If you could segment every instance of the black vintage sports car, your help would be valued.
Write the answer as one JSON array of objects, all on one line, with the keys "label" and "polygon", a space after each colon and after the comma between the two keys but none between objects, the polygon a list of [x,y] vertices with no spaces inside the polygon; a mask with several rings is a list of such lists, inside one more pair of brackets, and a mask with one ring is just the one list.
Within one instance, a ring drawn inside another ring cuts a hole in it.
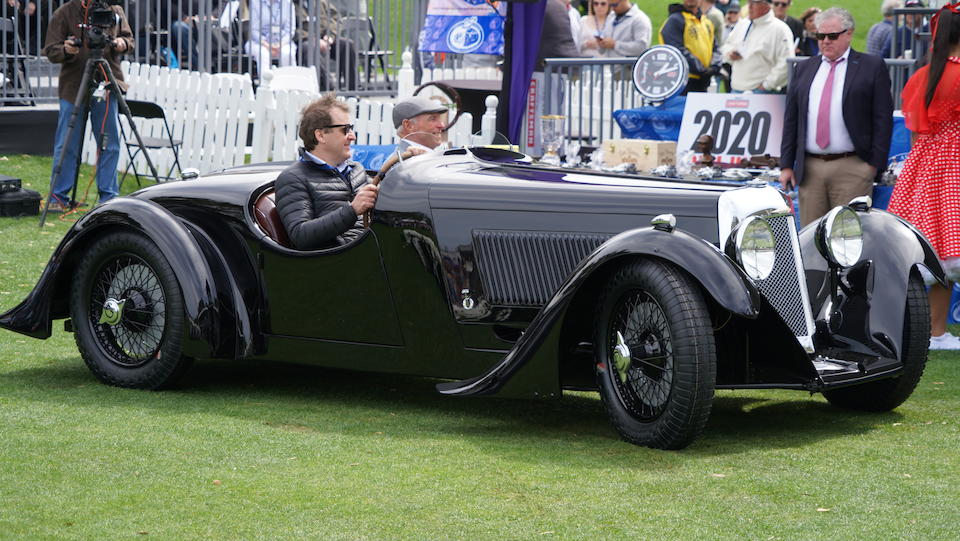
[{"label": "black vintage sports car", "polygon": [[435,151],[403,162],[386,174],[369,228],[352,244],[312,253],[291,249],[273,206],[273,183],[283,164],[246,166],[194,180],[153,186],[95,208],[68,231],[28,299],[0,317],[0,326],[38,338],[50,337],[52,320],[66,318],[85,362],[100,381],[119,386],[154,389],[172,384],[194,358],[273,359],[360,370],[422,375],[453,380],[437,385],[444,394],[560,397],[564,389],[598,389],[615,429],[629,442],[660,448],[683,448],[696,438],[708,420],[715,389],[782,388],[821,393],[834,405],[863,410],[890,410],[906,400],[922,375],[927,357],[929,316],[920,267],[943,279],[934,251],[915,229],[891,214],[872,208],[868,197],[837,208],[798,234],[789,199],[759,181],[740,186],[637,177],[531,165],[525,156],[491,148]]}]

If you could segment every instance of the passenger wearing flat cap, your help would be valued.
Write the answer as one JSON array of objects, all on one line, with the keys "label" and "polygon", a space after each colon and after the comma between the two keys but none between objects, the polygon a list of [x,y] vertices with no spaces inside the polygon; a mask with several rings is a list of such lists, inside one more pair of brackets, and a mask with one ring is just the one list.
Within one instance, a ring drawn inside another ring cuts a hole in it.
[{"label": "passenger wearing flat cap", "polygon": [[397,103],[393,111],[393,121],[399,137],[398,150],[401,154],[411,148],[427,151],[432,150],[442,143],[443,133],[446,126],[448,109],[445,105],[431,99],[421,96],[413,96],[404,99]]}]

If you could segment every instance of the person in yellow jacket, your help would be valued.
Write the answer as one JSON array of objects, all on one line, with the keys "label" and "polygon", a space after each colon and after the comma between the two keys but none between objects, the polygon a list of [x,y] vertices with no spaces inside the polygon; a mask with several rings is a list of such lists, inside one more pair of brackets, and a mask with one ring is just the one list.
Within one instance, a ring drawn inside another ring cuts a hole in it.
[{"label": "person in yellow jacket", "polygon": [[682,4],[673,4],[669,6],[669,15],[662,25],[659,35],[661,44],[671,45],[678,48],[687,60],[689,67],[689,79],[685,92],[702,92],[707,90],[711,77],[719,72],[719,54],[715,45],[714,37],[716,30],[710,20],[700,11],[701,0],[683,0]]}]

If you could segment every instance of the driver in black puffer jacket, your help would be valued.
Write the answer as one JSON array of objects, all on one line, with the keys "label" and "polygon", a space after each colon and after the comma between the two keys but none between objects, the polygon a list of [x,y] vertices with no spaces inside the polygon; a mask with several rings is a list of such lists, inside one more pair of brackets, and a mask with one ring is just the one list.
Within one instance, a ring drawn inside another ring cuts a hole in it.
[{"label": "driver in black puffer jacket", "polygon": [[362,165],[350,159],[352,142],[357,140],[349,120],[349,110],[346,104],[336,99],[334,94],[330,93],[307,105],[302,112],[299,135],[304,145],[300,160],[281,172],[275,184],[277,210],[294,247],[300,250],[315,250],[346,244],[358,237],[363,229],[361,216],[375,206],[378,188],[368,183],[368,177]]}]

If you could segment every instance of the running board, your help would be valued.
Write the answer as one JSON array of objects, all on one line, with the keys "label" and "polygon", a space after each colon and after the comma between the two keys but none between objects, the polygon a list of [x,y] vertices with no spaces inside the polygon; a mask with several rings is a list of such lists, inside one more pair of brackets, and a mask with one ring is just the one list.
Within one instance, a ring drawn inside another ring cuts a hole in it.
[{"label": "running board", "polygon": [[813,367],[817,370],[819,379],[823,388],[834,388],[863,383],[867,381],[897,376],[902,371],[902,363],[895,359],[882,357],[873,359],[869,362],[844,360],[818,356],[812,360]]},{"label": "running board", "polygon": [[803,390],[811,392],[819,392],[868,382],[898,376],[903,370],[902,364],[898,360],[880,357],[871,359],[866,369],[861,366],[861,362],[837,359],[821,356],[817,356],[812,363],[818,374],[816,378],[805,382],[783,382],[720,384],[716,385],[716,389],[734,390],[755,389],[776,389]]}]

